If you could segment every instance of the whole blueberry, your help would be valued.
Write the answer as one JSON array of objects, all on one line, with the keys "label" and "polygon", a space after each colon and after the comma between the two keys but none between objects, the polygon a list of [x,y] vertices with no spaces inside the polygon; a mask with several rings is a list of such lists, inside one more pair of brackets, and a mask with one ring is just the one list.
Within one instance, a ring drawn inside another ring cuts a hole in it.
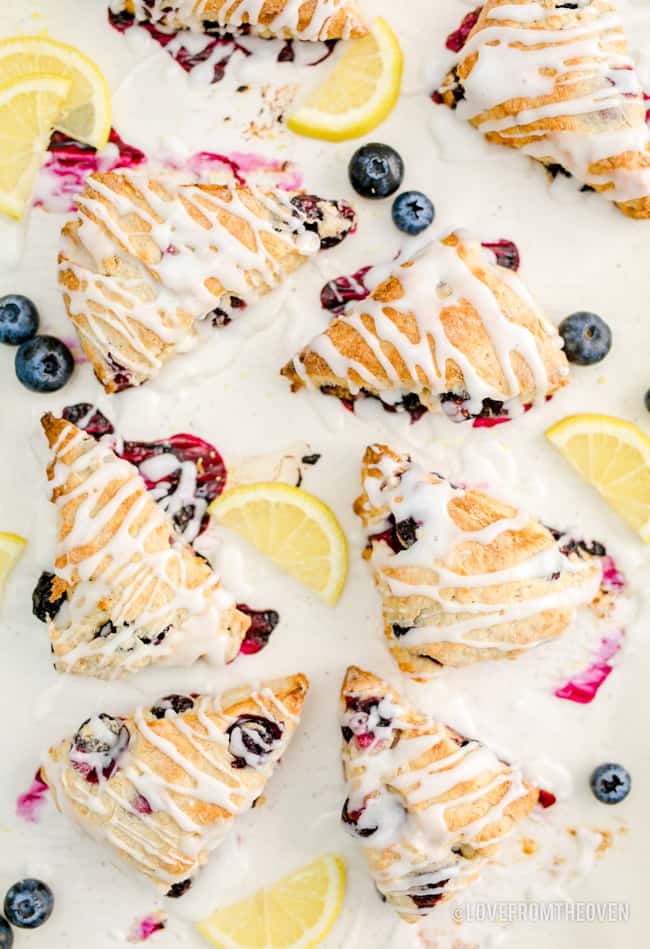
[{"label": "whole blueberry", "polygon": [[74,366],[74,359],[68,347],[61,340],[48,335],[36,336],[20,345],[15,358],[15,369],[17,377],[25,387],[35,392],[43,393],[57,391],[65,385],[71,376]]},{"label": "whole blueberry", "polygon": [[39,323],[39,317],[37,309],[31,300],[24,296],[16,294],[10,294],[0,298],[0,342],[11,345],[18,345],[30,339],[36,334]]},{"label": "whole blueberry", "polygon": [[12,930],[6,919],[0,915],[0,949],[12,949],[14,939]]},{"label": "whole blueberry", "polygon": [[349,179],[354,189],[363,197],[375,199],[388,197],[397,191],[403,179],[404,167],[401,156],[391,147],[380,143],[370,143],[359,148],[352,157],[349,164]]},{"label": "whole blueberry", "polygon": [[650,389],[646,391],[644,399],[646,409],[650,412]]},{"label": "whole blueberry", "polygon": [[13,885],[7,892],[4,903],[4,913],[8,921],[14,926],[27,929],[35,929],[44,924],[49,918],[53,910],[54,898],[51,889],[44,883],[35,879],[25,879]]},{"label": "whole blueberry", "polygon": [[392,218],[395,225],[398,229],[410,235],[417,235],[430,226],[434,217],[434,208],[429,198],[420,191],[407,191],[399,195],[395,200],[392,207]]},{"label": "whole blueberry", "polygon": [[624,800],[631,790],[631,777],[628,771],[621,765],[612,763],[606,763],[596,768],[592,774],[590,780],[592,791],[599,801],[606,804],[617,804]]},{"label": "whole blueberry", "polygon": [[572,314],[563,320],[558,329],[564,341],[564,348],[568,361],[580,365],[590,365],[600,362],[609,353],[612,342],[612,336],[610,328],[602,318],[593,313],[580,311]]}]

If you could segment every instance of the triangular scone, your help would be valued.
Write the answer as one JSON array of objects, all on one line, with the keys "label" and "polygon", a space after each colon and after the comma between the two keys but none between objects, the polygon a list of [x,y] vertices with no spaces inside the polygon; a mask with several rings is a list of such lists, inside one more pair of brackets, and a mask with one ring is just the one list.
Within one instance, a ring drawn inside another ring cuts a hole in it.
[{"label": "triangular scone", "polygon": [[516,407],[542,401],[568,382],[569,370],[556,329],[547,322],[515,273],[496,264],[494,254],[476,241],[454,232],[441,242],[431,242],[410,259],[396,265],[365,301],[351,305],[282,370],[295,390],[305,385],[348,401],[362,394],[378,397],[389,409],[444,411],[456,420],[513,412]]},{"label": "triangular scone", "polygon": [[411,922],[430,913],[434,907],[477,879],[489,857],[494,855],[503,839],[535,807],[540,790],[523,780],[520,770],[505,763],[478,741],[469,739],[415,709],[383,680],[356,667],[348,668],[341,694],[343,760],[348,792],[341,817],[348,830],[359,839],[379,891],[404,920]]},{"label": "triangular scone", "polygon": [[211,32],[249,28],[257,35],[268,37],[276,36],[311,41],[361,37],[368,32],[355,0],[152,0],[124,0],[125,9],[134,15],[138,21],[150,22],[169,28]]},{"label": "triangular scone", "polygon": [[155,882],[168,896],[177,897],[186,892],[211,851],[221,843],[235,818],[249,809],[257,801],[296,730],[309,681],[300,674],[287,678],[231,690],[220,696],[169,695],[150,707],[121,718],[102,714],[84,721],[75,735],[49,750],[42,769],[43,779],[52,789],[57,807],[75,820],[95,838],[109,843],[119,855]]},{"label": "triangular scone", "polygon": [[197,184],[176,173],[132,169],[89,176],[77,201],[78,215],[64,226],[59,261],[59,281],[68,315],[74,323],[84,349],[107,392],[141,384],[158,373],[163,363],[175,353],[187,351],[199,340],[199,328],[227,323],[248,305],[280,284],[284,278],[321,249],[334,246],[355,227],[355,214],[348,205],[300,193],[239,183],[230,174],[224,184]]},{"label": "triangular scone", "polygon": [[185,667],[203,656],[217,663],[226,663],[235,657],[251,620],[235,608],[233,597],[225,591],[210,566],[191,547],[176,540],[169,518],[152,498],[136,468],[114,454],[111,448],[64,420],[48,414],[41,419],[53,456],[47,472],[58,517],[58,531],[50,602],[63,601],[48,623],[57,670],[112,679],[156,662]]},{"label": "triangular scone", "polygon": [[487,0],[454,68],[433,98],[444,102],[475,127],[490,142],[521,149],[556,173],[562,170],[615,203],[625,214],[637,218],[650,218],[650,131],[646,123],[646,103],[615,5],[611,0],[579,0],[570,4],[554,0]]},{"label": "triangular scone", "polygon": [[598,594],[602,572],[599,560],[579,551],[566,554],[548,528],[525,512],[474,489],[458,487],[382,444],[368,447],[362,463],[362,493],[354,505],[369,537],[364,556],[370,560],[382,602],[385,635],[401,670],[420,680],[428,679],[442,666],[460,667],[478,661],[517,657],[524,651],[562,634],[573,622],[578,605],[589,604]]}]

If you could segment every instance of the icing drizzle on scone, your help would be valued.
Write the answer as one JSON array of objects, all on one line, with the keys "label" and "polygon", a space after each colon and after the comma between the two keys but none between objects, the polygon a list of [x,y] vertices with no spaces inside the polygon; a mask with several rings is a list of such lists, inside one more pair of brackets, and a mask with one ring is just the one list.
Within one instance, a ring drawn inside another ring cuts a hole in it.
[{"label": "icing drizzle on scone", "polygon": [[399,455],[382,445],[371,445],[365,453],[362,475],[363,492],[354,507],[368,534],[367,552],[383,602],[385,633],[394,655],[404,672],[427,679],[439,665],[458,666],[485,659],[513,658],[523,651],[561,634],[573,621],[577,607],[592,602],[599,592],[602,571],[599,559],[580,549],[565,550],[560,539],[528,514],[475,490],[457,487],[437,474],[429,473],[407,455]]},{"label": "icing drizzle on scone", "polygon": [[[361,841],[368,863],[380,892],[400,915],[408,921],[429,914],[438,902],[450,897],[477,878],[485,858],[494,854],[501,841],[537,803],[539,790],[524,781],[519,768],[508,765],[478,741],[468,739],[432,718],[413,710],[385,681],[352,666],[348,671],[342,688],[343,758],[348,794],[341,813],[345,828]],[[370,705],[390,712],[390,728],[369,744],[349,736],[350,710]]]}]

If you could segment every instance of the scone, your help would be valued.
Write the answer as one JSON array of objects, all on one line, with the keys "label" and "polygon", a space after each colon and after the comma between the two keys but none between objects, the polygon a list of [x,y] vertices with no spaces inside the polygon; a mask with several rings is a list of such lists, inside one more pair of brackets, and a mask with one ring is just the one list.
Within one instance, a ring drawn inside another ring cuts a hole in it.
[{"label": "scone", "polygon": [[519,278],[510,270],[497,264],[493,253],[462,233],[451,233],[443,242],[432,241],[409,259],[396,263],[365,300],[350,305],[281,370],[296,391],[303,387],[313,388],[351,404],[362,395],[379,399],[389,411],[443,411],[454,420],[510,415],[543,401],[569,382],[569,368],[557,330],[545,319]]},{"label": "scone", "polygon": [[53,792],[56,805],[95,838],[109,844],[121,859],[148,877],[171,898],[183,895],[210,854],[222,841],[235,818],[251,808],[261,794],[296,730],[308,687],[308,680],[302,675],[240,687],[219,696],[172,694],[123,718],[101,713],[83,722],[74,736],[49,750],[40,773]]},{"label": "scone", "polygon": [[346,829],[359,840],[378,889],[395,911],[408,923],[430,914],[439,902],[453,898],[460,890],[475,881],[504,838],[524,819],[538,802],[539,790],[523,779],[520,769],[504,762],[479,741],[465,736],[415,709],[386,682],[356,667],[349,667],[341,691],[341,723],[343,764],[348,790],[341,817]]},{"label": "scone", "polygon": [[546,166],[552,174],[572,174],[586,189],[598,191],[632,218],[650,218],[650,138],[643,92],[614,0],[581,0],[567,4],[549,0],[486,0],[456,64],[434,96],[434,101],[445,103],[482,133],[488,142],[519,149]]},{"label": "scone", "polygon": [[322,249],[336,245],[355,228],[355,214],[347,204],[306,194],[241,183],[229,174],[222,183],[200,184],[172,171],[151,172],[140,168],[90,175],[77,202],[77,215],[63,227],[59,261],[59,280],[65,307],[98,378],[108,393],[141,384],[156,375],[167,360],[194,347],[211,326],[222,326],[239,316],[246,307],[276,287],[292,272]]},{"label": "scone", "polygon": [[456,486],[437,474],[428,472],[407,455],[396,454],[386,445],[374,444],[366,450],[362,465],[362,493],[354,504],[369,539],[364,555],[370,561],[382,603],[384,631],[391,652],[402,671],[419,680],[427,680],[444,666],[460,667],[479,661],[515,658],[527,650],[561,635],[572,625],[578,607],[592,602],[599,593],[602,571],[600,561],[579,547],[567,553],[551,531],[526,512],[498,500],[478,490]]},{"label": "scone", "polygon": [[53,579],[49,593],[49,628],[56,670],[113,679],[154,663],[188,666],[203,656],[220,665],[235,658],[251,620],[236,609],[234,599],[223,587],[208,563],[188,545],[175,538],[170,520],[149,493],[136,467],[116,456],[112,449],[67,421],[48,414],[41,419],[53,457],[47,471],[58,520]]}]

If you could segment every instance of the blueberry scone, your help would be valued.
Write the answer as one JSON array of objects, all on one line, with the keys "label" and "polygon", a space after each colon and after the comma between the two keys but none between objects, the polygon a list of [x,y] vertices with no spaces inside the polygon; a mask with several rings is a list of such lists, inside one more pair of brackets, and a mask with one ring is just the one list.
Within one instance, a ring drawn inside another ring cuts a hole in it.
[{"label": "blueberry scone", "polygon": [[307,386],[350,403],[362,396],[378,398],[389,411],[443,411],[455,421],[513,414],[535,403],[542,402],[568,383],[569,369],[556,328],[545,319],[521,281],[512,271],[497,264],[495,255],[478,242],[461,233],[452,233],[445,240],[431,242],[409,259],[394,264],[366,299],[348,306],[282,370],[294,391]]},{"label": "blueberry scone", "polygon": [[457,62],[433,98],[448,105],[493,143],[519,149],[546,166],[553,173],[571,174],[588,190],[598,191],[632,218],[650,218],[650,131],[646,122],[646,102],[616,7],[612,0],[516,0],[487,0]]},{"label": "blueberry scone", "polygon": [[522,652],[561,635],[572,625],[578,607],[590,604],[599,593],[602,574],[601,561],[579,546],[566,551],[555,534],[526,512],[475,489],[456,486],[438,474],[428,472],[408,455],[397,454],[385,445],[375,444],[366,450],[362,466],[362,493],[354,505],[368,538],[364,556],[369,559],[382,603],[384,630],[391,652],[402,671],[419,680],[427,680],[444,666],[460,667],[479,661],[518,657]]},{"label": "blueberry scone", "polygon": [[189,29],[211,33],[236,33],[246,29],[262,37],[282,37],[310,41],[319,41],[360,37],[368,33],[355,0],[120,0],[116,10],[123,9],[134,15],[138,22],[148,22],[170,29]]},{"label": "blueberry scone", "polygon": [[99,714],[83,722],[74,736],[49,749],[40,773],[53,792],[56,805],[94,837],[109,844],[120,857],[149,878],[170,897],[183,896],[211,852],[221,843],[235,818],[250,809],[261,794],[296,730],[308,687],[308,680],[302,675],[237,688],[217,696],[169,694],[148,708],[139,708],[126,717]]},{"label": "blueberry scone", "polygon": [[450,899],[478,878],[489,858],[496,854],[502,841],[530,812],[538,802],[540,790],[523,779],[520,769],[504,762],[479,741],[465,737],[436,719],[417,711],[385,681],[356,667],[349,667],[341,691],[341,726],[344,769],[348,793],[341,813],[345,828],[361,842],[369,867],[380,893],[405,921],[412,922],[430,913],[439,902]]},{"label": "blueberry scone", "polygon": [[208,184],[189,180],[178,172],[133,169],[90,175],[77,202],[77,215],[63,227],[59,261],[59,281],[66,309],[97,376],[108,393],[141,384],[156,375],[166,360],[197,345],[202,331],[228,323],[316,253],[339,243],[355,228],[355,214],[347,204],[299,192],[288,192],[251,182],[243,184],[229,173],[220,183]]},{"label": "blueberry scone", "polygon": [[56,506],[58,529],[54,566],[44,606],[57,670],[111,679],[119,677],[153,663],[189,666],[202,656],[220,665],[236,658],[250,619],[236,609],[234,599],[223,587],[206,560],[195,553],[191,546],[177,539],[168,516],[154,500],[135,466],[117,456],[105,442],[97,441],[68,421],[48,414],[41,420],[53,456],[48,468],[52,503]]}]

